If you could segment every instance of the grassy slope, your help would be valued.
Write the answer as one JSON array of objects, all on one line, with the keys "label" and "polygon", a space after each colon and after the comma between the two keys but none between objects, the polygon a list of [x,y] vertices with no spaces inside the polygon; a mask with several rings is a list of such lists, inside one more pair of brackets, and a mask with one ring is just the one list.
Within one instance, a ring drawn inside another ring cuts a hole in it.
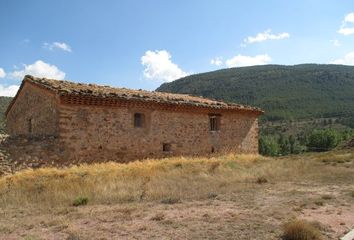
[{"label": "grassy slope", "polygon": [[293,66],[271,65],[224,69],[216,71],[188,76],[170,83],[164,83],[156,90],[178,93],[185,93],[199,96],[203,96],[233,102],[248,104],[260,107],[266,110],[266,117],[269,119],[291,119],[327,116],[354,116],[354,107],[353,103],[354,99],[354,66],[302,64]]}]

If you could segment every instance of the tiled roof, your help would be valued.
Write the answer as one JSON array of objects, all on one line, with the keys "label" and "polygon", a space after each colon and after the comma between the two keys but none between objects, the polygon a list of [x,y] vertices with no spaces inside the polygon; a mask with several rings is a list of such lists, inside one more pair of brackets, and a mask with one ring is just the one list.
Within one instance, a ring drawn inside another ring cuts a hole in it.
[{"label": "tiled roof", "polygon": [[60,96],[83,97],[91,97],[109,99],[109,98],[131,100],[149,102],[154,102],[181,105],[189,105],[219,109],[237,109],[262,113],[264,112],[258,108],[238,104],[232,103],[227,103],[200,97],[191,96],[186,94],[175,94],[162,92],[139,90],[135,90],[123,88],[117,88],[93,84],[89,84],[77,83],[69,81],[48,79],[46,78],[39,78],[28,75],[25,75],[24,82],[28,81],[43,88],[53,91]]}]

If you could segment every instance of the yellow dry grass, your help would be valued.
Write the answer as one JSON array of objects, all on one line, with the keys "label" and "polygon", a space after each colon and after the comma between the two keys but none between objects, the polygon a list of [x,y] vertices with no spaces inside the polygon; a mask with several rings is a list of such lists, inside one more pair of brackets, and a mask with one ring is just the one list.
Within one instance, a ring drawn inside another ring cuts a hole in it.
[{"label": "yellow dry grass", "polygon": [[318,228],[313,224],[304,220],[294,220],[284,225],[283,230],[284,230],[284,234],[282,239],[287,240],[322,240],[323,238]]},{"label": "yellow dry grass", "polygon": [[[77,197],[87,197],[89,204],[105,204],[146,200],[157,201],[169,198],[180,199],[198,199],[205,198],[214,193],[218,194],[233,191],[243,185],[256,184],[257,178],[262,177],[270,181],[288,181],[292,179],[318,178],[323,180],[325,176],[337,170],[322,162],[331,155],[333,159],[337,158],[344,162],[349,159],[353,159],[354,151],[341,151],[332,155],[314,154],[309,154],[279,158],[268,158],[257,155],[237,155],[229,154],[210,158],[202,157],[176,157],[159,160],[148,160],[132,162],[128,164],[109,163],[75,166],[67,168],[44,168],[33,170],[26,170],[4,177],[0,178],[0,207],[38,205],[46,207],[65,205],[71,205]],[[352,167],[344,171],[353,171]],[[318,171],[319,164],[322,169]]]}]

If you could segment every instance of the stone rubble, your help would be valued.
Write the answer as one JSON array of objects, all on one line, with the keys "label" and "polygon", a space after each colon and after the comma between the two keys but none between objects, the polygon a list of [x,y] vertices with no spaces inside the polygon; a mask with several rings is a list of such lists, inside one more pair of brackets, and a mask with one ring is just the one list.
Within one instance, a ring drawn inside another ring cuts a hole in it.
[{"label": "stone rubble", "polygon": [[10,174],[16,171],[28,168],[33,168],[56,166],[64,166],[70,164],[66,162],[60,161],[60,154],[57,147],[58,145],[58,140],[52,137],[51,138],[47,137],[31,139],[28,139],[24,137],[11,137],[4,134],[0,134],[0,176]]}]

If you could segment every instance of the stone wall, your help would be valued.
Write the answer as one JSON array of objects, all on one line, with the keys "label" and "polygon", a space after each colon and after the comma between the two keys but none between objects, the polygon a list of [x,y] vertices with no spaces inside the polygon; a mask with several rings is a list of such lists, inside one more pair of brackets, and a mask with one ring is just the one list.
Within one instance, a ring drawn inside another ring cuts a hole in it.
[{"label": "stone wall", "polygon": [[59,141],[56,137],[49,136],[43,137],[32,137],[30,138],[26,136],[12,136],[4,135],[0,134],[0,175],[11,173],[22,169],[31,168],[35,168],[48,166],[61,166],[70,165],[71,163],[65,155],[65,152],[62,146],[60,146]]},{"label": "stone wall", "polygon": [[[7,130],[11,136],[1,148],[6,149],[6,153],[13,164],[20,166],[35,165],[67,165],[72,163],[116,161],[121,162],[147,158],[157,158],[182,155],[207,155],[214,152],[219,153],[231,152],[240,153],[258,153],[258,115],[252,112],[230,111],[216,111],[197,108],[190,109],[186,108],[175,110],[156,104],[129,103],[129,106],[113,107],[60,104],[56,96],[46,90],[33,86],[29,83],[25,83],[7,116]],[[220,131],[210,131],[209,113],[220,116]],[[144,117],[143,127],[134,127],[134,113],[142,113]]]},{"label": "stone wall", "polygon": [[[209,131],[209,117],[208,112],[199,113],[191,111],[187,112],[179,111],[157,110],[140,107],[122,108],[114,108],[91,106],[60,105],[59,128],[61,145],[67,146],[66,154],[74,163],[85,162],[115,161],[124,162],[135,159],[156,158],[177,155],[206,155],[215,152],[258,153],[258,120],[257,115],[237,112],[231,113],[225,112],[221,114],[221,122],[220,131],[213,132]],[[143,113],[145,117],[144,128],[134,128],[134,113]],[[167,152],[163,151],[163,144],[168,144],[171,149]]]},{"label": "stone wall", "polygon": [[43,90],[28,83],[25,83],[22,88],[13,105],[7,115],[6,120],[6,129],[9,134],[13,136],[25,135],[26,136],[58,136],[58,124],[57,101],[55,95],[45,90]]}]

